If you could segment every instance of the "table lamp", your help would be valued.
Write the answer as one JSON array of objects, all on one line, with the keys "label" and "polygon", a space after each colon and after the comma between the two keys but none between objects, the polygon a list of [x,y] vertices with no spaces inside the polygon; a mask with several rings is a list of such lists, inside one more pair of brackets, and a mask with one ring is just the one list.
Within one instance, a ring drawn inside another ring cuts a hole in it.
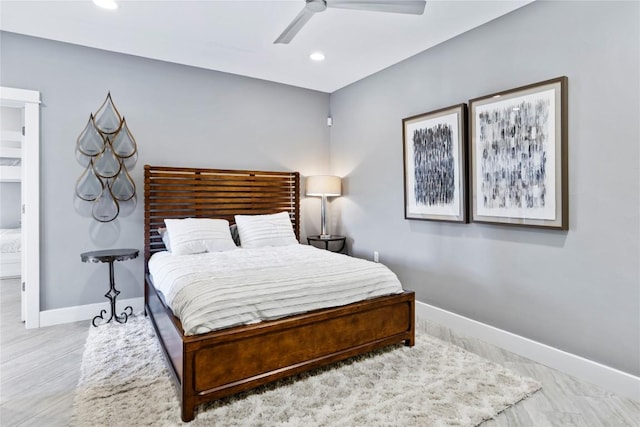
[{"label": "table lamp", "polygon": [[306,196],[322,196],[321,209],[321,238],[329,238],[330,234],[327,233],[326,220],[326,209],[327,197],[341,196],[341,178],[337,176],[319,175],[306,177]]}]

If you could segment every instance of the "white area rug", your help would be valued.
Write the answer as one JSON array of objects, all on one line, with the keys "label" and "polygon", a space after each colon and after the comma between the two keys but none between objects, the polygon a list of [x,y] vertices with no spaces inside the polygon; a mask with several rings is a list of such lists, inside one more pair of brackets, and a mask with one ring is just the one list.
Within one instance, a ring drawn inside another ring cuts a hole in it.
[{"label": "white area rug", "polygon": [[[444,342],[417,330],[415,347],[395,346],[290,379],[200,407],[191,426],[474,426],[488,419],[540,389],[541,385],[533,379],[524,378],[509,370],[453,345]],[[179,402],[150,322],[145,317],[133,317],[124,325],[114,323],[90,329],[86,345],[74,405],[73,424],[77,426],[124,425],[181,426]]]}]

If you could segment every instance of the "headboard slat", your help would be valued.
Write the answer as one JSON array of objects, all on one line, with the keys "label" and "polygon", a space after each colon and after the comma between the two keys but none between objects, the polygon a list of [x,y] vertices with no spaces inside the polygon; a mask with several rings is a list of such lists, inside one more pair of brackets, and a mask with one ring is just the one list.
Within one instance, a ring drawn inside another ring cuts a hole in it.
[{"label": "headboard slat", "polygon": [[281,172],[168,167],[144,165],[144,190],[145,208],[144,212],[145,236],[145,262],[154,253],[165,249],[156,229],[164,226],[164,219],[194,217],[227,219],[230,223],[234,223],[234,216],[238,214],[253,215],[275,213],[285,211],[289,212],[297,239],[300,239],[300,177],[298,172]]}]

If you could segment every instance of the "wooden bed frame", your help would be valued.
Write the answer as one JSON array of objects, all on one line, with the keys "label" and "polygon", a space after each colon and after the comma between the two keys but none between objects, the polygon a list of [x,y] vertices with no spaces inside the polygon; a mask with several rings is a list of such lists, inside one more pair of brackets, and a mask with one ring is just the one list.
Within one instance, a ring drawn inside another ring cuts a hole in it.
[{"label": "wooden bed frame", "polygon": [[[180,321],[166,304],[162,295],[154,287],[145,267],[145,311],[151,320],[180,395],[182,420],[186,422],[194,419],[197,405],[231,395],[273,381],[392,344],[403,342],[410,347],[414,345],[415,296],[413,292],[375,298],[339,307],[314,311],[277,320],[226,329],[193,336],[184,336]],[[165,249],[157,230],[166,218],[204,217],[226,219],[233,223],[235,214],[265,214],[288,211],[298,240],[300,236],[300,178],[298,172],[270,172],[145,166],[144,190],[145,206],[144,226],[145,238],[145,266],[152,254]]]}]

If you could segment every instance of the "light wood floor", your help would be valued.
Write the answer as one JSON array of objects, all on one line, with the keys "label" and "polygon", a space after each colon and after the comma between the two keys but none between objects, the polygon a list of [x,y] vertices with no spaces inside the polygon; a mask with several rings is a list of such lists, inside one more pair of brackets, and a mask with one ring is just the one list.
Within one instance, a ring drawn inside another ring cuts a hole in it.
[{"label": "light wood floor", "polygon": [[[89,321],[30,330],[26,330],[19,319],[19,281],[15,279],[0,280],[0,426],[69,426],[74,390],[78,380],[83,348],[90,325]],[[542,427],[547,426],[577,426],[581,427],[604,426],[618,427],[627,426],[640,427],[640,403],[621,397],[597,387],[475,339],[463,337],[440,325],[430,324],[428,328],[429,333],[542,382],[542,390],[501,414],[494,420],[484,423],[482,427],[511,426]]]},{"label": "light wood floor", "polygon": [[0,426],[69,426],[75,387],[79,379],[82,355],[90,324],[88,321],[27,330],[20,320],[20,279],[0,279]]}]

